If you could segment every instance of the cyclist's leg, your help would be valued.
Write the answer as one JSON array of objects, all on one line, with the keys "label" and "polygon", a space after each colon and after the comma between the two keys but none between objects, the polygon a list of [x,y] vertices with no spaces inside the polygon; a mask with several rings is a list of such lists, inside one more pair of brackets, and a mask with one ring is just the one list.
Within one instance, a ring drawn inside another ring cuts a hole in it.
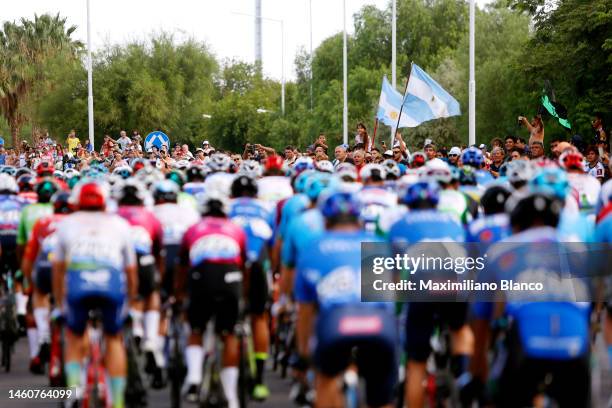
[{"label": "cyclist's leg", "polygon": [[437,304],[433,303],[410,303],[408,307],[408,312],[406,320],[406,352],[408,361],[406,371],[405,401],[409,407],[420,407],[424,406],[425,398],[425,390],[423,385],[427,377],[426,368],[426,361],[431,351],[430,341],[434,328],[434,318]]},{"label": "cyclist's leg", "polygon": [[67,325],[64,353],[66,381],[66,387],[76,387],[78,396],[81,388],[81,365],[84,358],[86,347],[84,334],[88,319],[88,308],[84,301],[84,298],[73,296],[68,292],[66,302],[66,327]]},{"label": "cyclist's leg", "polygon": [[[185,382],[188,399],[197,399],[197,390],[202,380],[202,369],[204,354],[202,343],[202,335],[206,329],[206,326],[212,315],[213,309],[210,296],[206,290],[206,283],[201,279],[194,280],[192,277],[188,285],[189,299],[187,310],[187,320],[190,328],[190,332],[185,353],[185,359],[187,367],[187,371]],[[200,277],[207,271],[197,271]]]},{"label": "cyclist's leg", "polygon": [[264,383],[264,371],[265,365],[268,355],[270,334],[266,312],[266,305],[268,297],[268,287],[265,269],[260,262],[254,262],[249,275],[250,282],[249,289],[249,304],[251,315],[251,321],[253,334],[255,355],[256,369],[255,388],[253,392],[256,399],[266,399],[270,393]]},{"label": "cyclist's leg", "polygon": [[561,407],[583,407],[585,408],[589,406],[590,398],[589,398],[591,389],[589,355],[585,357],[566,361],[557,361],[551,362],[553,368],[553,381],[547,393]]},{"label": "cyclist's leg", "polygon": [[443,309],[443,321],[448,324],[451,331],[451,345],[452,349],[451,366],[452,374],[457,378],[468,369],[468,365],[469,359],[472,355],[474,350],[474,335],[471,328],[467,323],[468,303],[449,303],[440,304]]},{"label": "cyclist's leg", "polygon": [[32,300],[33,314],[38,332],[38,337],[42,360],[48,359],[48,348],[50,340],[50,329],[49,320],[50,302],[51,280],[51,268],[37,268],[32,281]]},{"label": "cyclist's leg", "polygon": [[612,367],[612,299],[606,304],[606,310],[603,330],[605,342],[606,342],[609,361],[609,366]]},{"label": "cyclist's leg", "polygon": [[124,310],[125,299],[111,295],[106,300],[102,306],[105,347],[104,363],[110,379],[110,388],[113,404],[113,408],[123,408],[125,404],[124,399],[126,385],[127,367],[127,358],[121,330],[125,319]]}]

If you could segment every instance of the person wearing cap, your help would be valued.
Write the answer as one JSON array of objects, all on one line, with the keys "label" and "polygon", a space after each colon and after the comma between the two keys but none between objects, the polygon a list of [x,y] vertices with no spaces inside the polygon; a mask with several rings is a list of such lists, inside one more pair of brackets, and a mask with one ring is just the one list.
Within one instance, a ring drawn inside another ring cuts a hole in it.
[{"label": "person wearing cap", "polygon": [[202,148],[205,155],[209,155],[213,149],[208,140],[204,140],[202,144]]},{"label": "person wearing cap", "polygon": [[449,165],[457,167],[458,166],[458,162],[461,154],[461,150],[458,146],[453,146],[450,150],[448,154],[448,159],[447,161]]}]

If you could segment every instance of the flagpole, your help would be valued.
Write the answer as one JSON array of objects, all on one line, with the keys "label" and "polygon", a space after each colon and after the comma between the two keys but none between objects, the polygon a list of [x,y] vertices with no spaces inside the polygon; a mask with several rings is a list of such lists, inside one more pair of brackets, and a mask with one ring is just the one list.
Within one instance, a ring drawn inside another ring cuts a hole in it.
[{"label": "flagpole", "polygon": [[375,147],[375,139],[377,131],[378,125],[378,118],[375,119],[375,124],[373,132],[372,140],[371,140],[370,144],[372,148]]},{"label": "flagpole", "polygon": [[[397,122],[395,127],[392,129],[393,133],[391,136],[391,142],[390,145],[392,150],[394,145],[395,134],[397,131],[401,119],[401,115],[403,110],[403,101],[402,99],[402,104],[400,108],[400,112],[399,113]],[[407,79],[405,89],[403,94],[403,98],[405,98],[412,70],[413,61],[412,63],[411,61],[411,69]]]},{"label": "flagpole", "polygon": [[89,141],[93,149],[94,147],[94,123],[93,100],[93,85],[92,64],[91,47],[92,49],[91,40],[90,8],[90,0],[87,0],[86,4],[87,8],[87,67],[88,89],[88,131]]},{"label": "flagpole", "polygon": [[475,70],[475,0],[470,0],[469,9],[469,142],[469,146],[476,145],[475,122],[476,93]]},{"label": "flagpole", "polygon": [[346,0],[343,0],[343,143],[348,145],[348,94],[347,90],[348,82],[347,43],[346,20]]},{"label": "flagpole", "polygon": [[[392,60],[391,64],[392,74],[392,84],[394,91],[396,88],[396,30],[397,26],[396,25],[396,0],[392,0]],[[393,140],[395,133],[396,129],[391,128],[391,139]]]}]

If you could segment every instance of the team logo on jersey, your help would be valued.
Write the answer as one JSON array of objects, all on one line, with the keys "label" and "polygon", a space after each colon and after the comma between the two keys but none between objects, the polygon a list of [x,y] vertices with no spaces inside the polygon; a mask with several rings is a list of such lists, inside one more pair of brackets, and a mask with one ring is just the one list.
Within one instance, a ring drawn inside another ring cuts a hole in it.
[{"label": "team logo on jersey", "polygon": [[344,266],[335,269],[321,279],[316,288],[319,299],[323,302],[328,299],[350,296],[354,294],[358,295],[360,291],[359,284],[359,279],[355,279],[357,275],[350,266]]},{"label": "team logo on jersey", "polygon": [[214,259],[226,259],[230,260],[238,258],[240,255],[240,246],[235,240],[225,235],[217,234],[211,234],[199,238],[192,246],[189,252],[190,261],[192,265],[197,265],[204,261]]},{"label": "team logo on jersey", "polygon": [[152,246],[152,240],[150,235],[148,231],[142,226],[137,225],[135,226],[131,226],[130,230],[131,240],[134,244],[134,248],[138,254],[147,254],[151,252]]}]

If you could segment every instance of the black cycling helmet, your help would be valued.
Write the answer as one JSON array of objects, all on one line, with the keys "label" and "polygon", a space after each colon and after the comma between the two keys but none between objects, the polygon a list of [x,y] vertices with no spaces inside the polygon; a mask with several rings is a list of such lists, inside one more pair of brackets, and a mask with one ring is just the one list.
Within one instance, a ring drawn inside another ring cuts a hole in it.
[{"label": "black cycling helmet", "polygon": [[190,166],[186,171],[187,182],[203,182],[205,179],[205,173],[203,169],[199,166]]},{"label": "black cycling helmet", "polygon": [[53,180],[49,179],[45,179],[38,183],[35,187],[35,191],[38,196],[38,203],[49,203],[52,197],[58,190],[58,186]]},{"label": "black cycling helmet", "polygon": [[36,177],[36,173],[32,170],[28,168],[24,167],[23,167],[16,169],[15,178],[18,179],[24,175],[29,175],[33,177]]},{"label": "black cycling helmet", "polygon": [[256,181],[252,178],[248,176],[244,175],[240,175],[233,180],[231,187],[231,194],[233,198],[242,197],[255,197],[258,191],[258,187]]},{"label": "black cycling helmet", "polygon": [[517,197],[517,200],[509,200],[508,206],[512,206],[514,201],[516,203],[510,211],[510,222],[513,228],[523,231],[534,226],[545,226],[556,227],[558,223],[563,206],[563,202],[553,196],[540,193],[533,193],[522,197]]},{"label": "black cycling helmet", "polygon": [[52,196],[51,201],[53,205],[55,214],[68,214],[73,212],[74,210],[73,206],[70,202],[71,193],[66,191],[59,191]]},{"label": "black cycling helmet", "polygon": [[505,212],[505,205],[506,201],[511,194],[511,193],[506,187],[499,185],[495,185],[488,188],[481,197],[480,202],[483,208],[485,215],[491,215]]},{"label": "black cycling helmet", "polygon": [[17,178],[17,183],[19,187],[19,191],[22,192],[33,192],[34,190],[36,179],[35,181],[35,176],[25,173],[27,174],[23,174]]}]

